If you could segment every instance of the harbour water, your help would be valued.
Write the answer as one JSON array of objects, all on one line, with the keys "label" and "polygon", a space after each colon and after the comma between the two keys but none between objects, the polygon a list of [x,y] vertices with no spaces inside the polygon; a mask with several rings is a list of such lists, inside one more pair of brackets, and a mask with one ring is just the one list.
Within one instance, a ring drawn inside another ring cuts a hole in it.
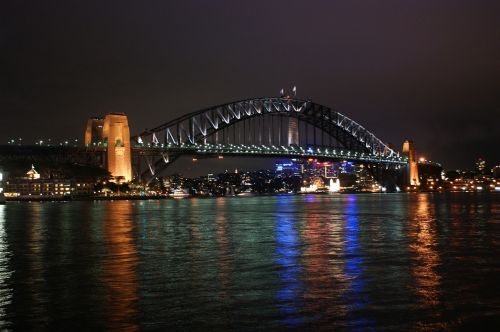
[{"label": "harbour water", "polygon": [[0,206],[0,329],[17,330],[246,330],[452,330],[483,326],[500,325],[500,194],[422,194],[380,194],[277,196],[233,198],[139,201],[63,202],[10,202]]}]

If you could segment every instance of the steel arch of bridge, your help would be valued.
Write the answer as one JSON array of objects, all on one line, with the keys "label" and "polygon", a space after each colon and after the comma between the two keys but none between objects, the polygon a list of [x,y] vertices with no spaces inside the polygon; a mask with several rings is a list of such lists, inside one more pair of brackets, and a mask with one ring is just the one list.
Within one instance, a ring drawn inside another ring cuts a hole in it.
[{"label": "steel arch of bridge", "polygon": [[[294,117],[299,121],[306,124],[306,136],[308,132],[307,125],[312,126],[314,135],[307,144],[316,145],[316,128],[330,137],[330,145],[322,140],[322,146],[331,146],[332,138],[344,148],[354,151],[389,157],[393,157],[396,153],[372,133],[355,121],[344,115],[327,107],[308,100],[269,97],[244,100],[216,106],[190,113],[161,125],[155,128],[148,130],[133,138],[140,146],[147,140],[154,144],[174,145],[179,146],[184,143],[191,144],[199,143],[206,144],[211,136],[213,143],[227,143],[228,138],[217,136],[221,132],[243,121],[258,117],[267,116]],[[263,144],[255,141],[248,144]]]},{"label": "steel arch of bridge", "polygon": [[[296,157],[318,157],[330,160],[349,160],[372,163],[404,165],[407,161],[359,123],[332,109],[308,100],[269,97],[243,100],[211,107],[184,115],[133,137],[131,142],[136,142],[135,151],[146,159],[147,167],[144,173],[138,172],[139,176],[155,175],[170,164],[181,155],[206,156],[214,155]],[[283,137],[281,121],[295,117],[299,132],[305,136],[304,144],[281,144],[278,139],[277,148],[273,142],[276,130],[279,138]],[[247,142],[245,130],[251,132]],[[243,131],[243,144],[241,140],[241,131]],[[326,144],[324,137],[325,133],[327,137]],[[138,159],[139,169],[141,163]]]}]

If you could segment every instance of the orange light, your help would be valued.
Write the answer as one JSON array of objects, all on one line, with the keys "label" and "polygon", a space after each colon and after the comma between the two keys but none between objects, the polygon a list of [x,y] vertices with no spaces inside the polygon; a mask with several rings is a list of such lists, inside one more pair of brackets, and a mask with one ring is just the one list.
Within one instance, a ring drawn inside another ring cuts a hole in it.
[{"label": "orange light", "polygon": [[219,154],[218,159],[224,159],[224,156],[220,155]]},{"label": "orange light", "polygon": [[195,162],[197,161],[197,158],[193,158],[192,161]]}]

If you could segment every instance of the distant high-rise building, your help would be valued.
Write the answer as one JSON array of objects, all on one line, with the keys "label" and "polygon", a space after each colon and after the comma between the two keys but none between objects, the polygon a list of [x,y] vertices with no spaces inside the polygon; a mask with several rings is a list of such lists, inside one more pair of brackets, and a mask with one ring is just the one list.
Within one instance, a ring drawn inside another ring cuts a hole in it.
[{"label": "distant high-rise building", "polygon": [[94,117],[88,119],[85,134],[85,145],[88,146],[93,144],[94,143],[102,142],[103,140],[103,131],[104,119],[102,118]]},{"label": "distant high-rise building", "polygon": [[288,122],[288,145],[299,145],[299,137],[298,124],[298,120],[296,117],[290,116]]},{"label": "distant high-rise building", "polygon": [[482,158],[479,158],[476,162],[476,169],[477,173],[482,174],[484,174],[485,173],[486,163]]},{"label": "distant high-rise building", "polygon": [[496,166],[491,170],[493,175],[493,178],[498,179],[500,179],[500,165],[498,166]]},{"label": "distant high-rise building", "polygon": [[109,113],[104,119],[103,129],[102,134],[104,139],[107,144],[107,169],[115,179],[121,178],[125,181],[132,181],[131,149],[130,142],[130,131],[127,116],[123,113]]},{"label": "distant high-rise building", "polygon": [[275,171],[278,172],[287,172],[299,174],[299,165],[295,163],[292,161],[287,161],[289,162],[284,162],[276,163],[275,166]]},{"label": "distant high-rise building", "polygon": [[415,186],[419,186],[420,182],[419,183],[418,165],[418,161],[417,161],[415,148],[413,142],[409,140],[405,140],[403,144],[403,149],[402,151],[403,155],[407,157],[409,162],[408,176],[409,178],[409,184]]}]

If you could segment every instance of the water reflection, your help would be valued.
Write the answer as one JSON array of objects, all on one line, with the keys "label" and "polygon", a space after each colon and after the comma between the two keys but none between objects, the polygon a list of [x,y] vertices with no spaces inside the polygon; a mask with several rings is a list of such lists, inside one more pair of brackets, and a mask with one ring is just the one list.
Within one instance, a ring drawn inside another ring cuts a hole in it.
[{"label": "water reflection", "polygon": [[326,321],[339,314],[336,309],[333,312],[334,307],[332,301],[334,301],[336,296],[336,292],[332,292],[330,285],[335,284],[334,275],[331,268],[331,261],[330,244],[328,240],[329,234],[330,212],[319,209],[323,203],[321,199],[317,199],[317,201],[309,201],[312,206],[302,230],[302,235],[306,245],[303,254],[304,278],[306,285],[304,293],[305,309],[309,314],[312,321],[316,324]]},{"label": "water reflection", "polygon": [[138,289],[136,271],[138,258],[136,248],[134,242],[135,238],[132,217],[131,219],[133,205],[127,201],[117,201],[108,203],[106,207],[105,224],[105,243],[107,250],[103,265],[104,271],[103,281],[106,288],[107,295],[106,300],[106,309],[108,313],[107,322],[109,330],[132,331],[138,330],[137,322],[138,310]]},{"label": "water reflection", "polygon": [[455,327],[458,321],[499,314],[498,288],[500,244],[500,195],[487,198],[454,197],[417,194],[413,195],[334,195],[231,198],[201,200],[126,202],[15,203],[0,207],[0,319],[1,329],[24,330],[67,330],[74,327],[84,330],[318,330],[416,330],[432,330]]},{"label": "water reflection", "polygon": [[331,275],[332,280],[326,283],[329,286],[324,288],[331,290],[329,296],[331,301],[326,314],[331,318],[335,317],[343,319],[349,312],[348,304],[345,300],[345,296],[350,287],[350,281],[345,272],[345,218],[339,205],[335,205],[332,209],[333,211],[331,219],[327,225],[328,229],[324,231],[328,236],[328,251],[329,255],[328,264],[328,270]]},{"label": "water reflection", "polygon": [[[45,262],[42,253],[45,243],[43,228],[46,220],[45,219],[46,216],[43,209],[42,203],[38,202],[28,204],[31,215],[31,218],[29,219],[27,248],[28,250],[27,254],[30,259],[29,270],[30,279],[29,280],[29,287],[31,288],[32,314],[36,317],[47,317],[47,306],[44,304],[48,301],[47,296],[47,284],[44,276],[45,268],[44,264]],[[45,320],[43,323],[47,323]]]},{"label": "water reflection", "polygon": [[229,286],[229,278],[232,262],[230,250],[230,242],[228,238],[228,229],[226,213],[227,208],[225,199],[216,199],[216,239],[218,247],[218,260],[217,258],[218,274],[217,279],[219,283],[218,292],[220,301],[228,301],[230,297],[228,290]]},{"label": "water reflection", "polygon": [[[191,288],[195,289],[200,288],[202,284],[203,268],[202,264],[203,260],[201,257],[203,253],[202,248],[202,234],[200,230],[200,221],[196,211],[200,201],[196,199],[189,201],[189,205],[184,205],[184,209],[186,209],[186,220],[188,227],[189,234],[188,249],[190,257],[189,259]],[[179,204],[184,204],[186,201],[180,201]]]},{"label": "water reflection", "polygon": [[369,326],[374,324],[365,317],[360,316],[359,312],[364,309],[368,302],[365,291],[366,285],[366,281],[363,274],[363,255],[361,251],[361,246],[359,237],[360,235],[359,214],[356,195],[350,195],[346,197],[344,209],[345,221],[344,239],[345,243],[344,251],[345,255],[345,274],[347,279],[350,280],[349,290],[345,295],[350,311],[347,316],[350,325],[357,329],[363,326]]},{"label": "water reflection", "polygon": [[9,268],[10,252],[6,241],[5,224],[6,220],[5,213],[6,205],[0,205],[0,329],[5,330],[7,327],[7,322],[2,318],[6,316],[7,307],[11,303],[12,295],[12,290],[9,284],[9,280],[12,273]]},{"label": "water reflection", "polygon": [[296,326],[301,324],[305,321],[300,315],[302,304],[302,300],[303,286],[300,280],[301,275],[301,271],[299,259],[301,254],[299,247],[300,243],[299,234],[296,228],[296,220],[293,218],[294,214],[289,211],[282,212],[287,203],[288,204],[288,198],[282,195],[278,200],[279,211],[276,215],[275,242],[276,240],[276,263],[279,265],[280,287],[276,294],[276,298],[279,304],[279,308],[285,317],[282,321],[286,326]]},{"label": "water reflection", "polygon": [[[410,210],[411,214],[408,219],[410,223],[409,225],[410,237],[413,240],[409,247],[414,256],[413,264],[411,264],[412,272],[415,282],[415,292],[417,296],[419,309],[428,311],[435,318],[440,315],[439,311],[435,310],[440,304],[440,293],[441,277],[437,270],[440,264],[440,257],[438,253],[436,222],[434,210],[434,205],[429,202],[429,195],[425,194],[420,194],[414,203],[416,206]],[[428,321],[423,328],[432,328]]]}]

